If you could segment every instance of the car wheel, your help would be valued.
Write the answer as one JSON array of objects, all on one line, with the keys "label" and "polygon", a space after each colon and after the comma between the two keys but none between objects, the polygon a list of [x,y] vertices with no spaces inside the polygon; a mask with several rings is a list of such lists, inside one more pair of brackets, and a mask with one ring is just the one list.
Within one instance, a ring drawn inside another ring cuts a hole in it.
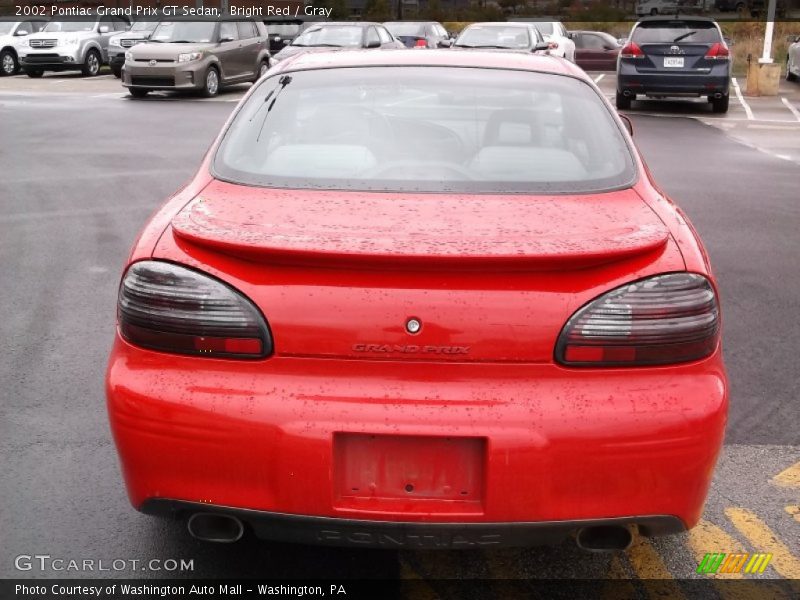
[{"label": "car wheel", "polygon": [[81,70],[83,75],[89,77],[94,77],[99,73],[101,65],[101,59],[96,50],[89,50],[87,53]]},{"label": "car wheel", "polygon": [[7,76],[15,75],[19,70],[19,64],[15,54],[9,50],[3,50],[0,54],[0,75]]},{"label": "car wheel", "polygon": [[730,96],[727,94],[719,98],[712,98],[711,102],[712,106],[713,113],[727,113],[729,108],[729,104]]},{"label": "car wheel", "polygon": [[797,81],[798,77],[797,75],[796,75],[791,72],[791,68],[793,67],[792,61],[787,56],[786,75],[786,80],[791,82],[792,81]]},{"label": "car wheel", "polygon": [[119,67],[111,67],[112,72],[115,77],[119,79],[121,78],[122,73],[122,69]]},{"label": "car wheel", "polygon": [[268,61],[264,60],[259,65],[256,71],[256,75],[253,81],[253,83],[257,82],[260,78],[264,76],[269,69],[269,65]]},{"label": "car wheel", "polygon": [[43,70],[33,69],[31,70],[25,70],[25,72],[29,78],[41,78],[43,75]]},{"label": "car wheel", "polygon": [[216,68],[212,67],[207,70],[205,75],[203,88],[202,89],[202,95],[205,97],[213,97],[217,95],[219,90],[219,74]]},{"label": "car wheel", "polygon": [[622,92],[618,91],[616,93],[616,106],[618,109],[625,110],[630,109],[632,100],[632,96],[625,96]]},{"label": "car wheel", "polygon": [[143,98],[147,96],[149,92],[149,89],[137,88],[129,88],[129,92],[132,97],[137,98]]}]

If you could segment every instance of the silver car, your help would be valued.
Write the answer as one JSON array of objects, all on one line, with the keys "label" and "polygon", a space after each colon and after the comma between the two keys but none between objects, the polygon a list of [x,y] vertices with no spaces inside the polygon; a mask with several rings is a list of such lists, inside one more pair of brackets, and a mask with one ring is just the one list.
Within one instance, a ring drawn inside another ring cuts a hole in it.
[{"label": "silver car", "polygon": [[23,40],[18,48],[21,67],[29,77],[38,78],[46,71],[80,70],[84,76],[97,76],[102,65],[108,62],[108,43],[110,36],[128,29],[129,23],[125,18],[114,16],[96,16],[77,19],[51,20],[41,32],[29,36]]},{"label": "silver car", "polygon": [[794,42],[789,46],[787,54],[787,64],[786,77],[787,81],[798,81],[800,78],[800,36],[794,36]]},{"label": "silver car", "polygon": [[43,17],[38,17],[23,19],[12,17],[10,18],[0,18],[0,76],[9,76],[17,74],[20,68],[19,63],[17,46],[30,34],[38,32],[45,26],[47,19]]}]

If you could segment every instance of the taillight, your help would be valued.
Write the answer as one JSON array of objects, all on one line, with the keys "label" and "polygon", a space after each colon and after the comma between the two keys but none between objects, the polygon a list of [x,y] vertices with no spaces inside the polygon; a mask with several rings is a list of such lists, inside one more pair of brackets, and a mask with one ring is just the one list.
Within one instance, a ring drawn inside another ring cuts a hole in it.
[{"label": "taillight", "polygon": [[701,359],[713,353],[719,341],[719,307],[715,292],[710,282],[701,275],[689,273],[673,273],[646,278],[617,288],[592,301],[576,312],[563,328],[556,347],[556,361],[571,366],[625,366],[669,364]]},{"label": "taillight", "polygon": [[709,49],[705,56],[705,59],[712,60],[728,60],[730,55],[728,47],[722,43],[714,43]]},{"label": "taillight", "polygon": [[420,39],[416,40],[415,45],[414,47],[421,48],[426,48],[427,46],[427,41],[424,39]]},{"label": "taillight", "polygon": [[120,286],[118,300],[118,319],[121,335],[133,344],[160,351],[217,357],[262,358],[272,352],[272,341],[265,321],[253,303],[237,291],[209,275],[167,262],[143,261],[133,264],[127,271]]},{"label": "taillight", "polygon": [[633,42],[630,42],[621,49],[619,56],[622,58],[637,59],[644,58],[645,56],[643,52],[637,44]]}]

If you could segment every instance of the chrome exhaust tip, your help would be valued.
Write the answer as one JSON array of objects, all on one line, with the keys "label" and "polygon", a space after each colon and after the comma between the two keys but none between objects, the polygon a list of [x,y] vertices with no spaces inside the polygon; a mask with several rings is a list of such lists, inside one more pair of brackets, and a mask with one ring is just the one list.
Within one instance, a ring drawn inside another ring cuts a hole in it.
[{"label": "chrome exhaust tip", "polygon": [[633,540],[633,535],[628,527],[617,525],[604,525],[584,528],[579,530],[576,537],[576,542],[579,548],[592,552],[609,552],[626,550],[631,544]]},{"label": "chrome exhaust tip", "polygon": [[190,516],[187,523],[187,528],[190,534],[195,538],[204,541],[222,543],[230,543],[235,542],[242,538],[244,531],[243,523],[237,518],[232,516],[220,514],[208,513],[195,513]]}]

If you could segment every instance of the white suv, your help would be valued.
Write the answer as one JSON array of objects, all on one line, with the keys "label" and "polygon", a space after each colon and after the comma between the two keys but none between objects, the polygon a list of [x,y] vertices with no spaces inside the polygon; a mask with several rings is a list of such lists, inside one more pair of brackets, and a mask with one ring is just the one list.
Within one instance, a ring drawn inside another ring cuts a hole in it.
[{"label": "white suv", "polygon": [[45,25],[47,21],[45,18],[31,18],[22,20],[11,18],[2,18],[0,22],[0,76],[9,76],[17,74],[20,68],[17,45],[30,34],[39,32]]},{"label": "white suv", "polygon": [[570,33],[569,34],[562,23],[557,21],[552,22],[536,21],[532,23],[542,35],[543,39],[549,44],[549,54],[555,56],[565,58],[571,62],[575,62],[575,44]]}]

